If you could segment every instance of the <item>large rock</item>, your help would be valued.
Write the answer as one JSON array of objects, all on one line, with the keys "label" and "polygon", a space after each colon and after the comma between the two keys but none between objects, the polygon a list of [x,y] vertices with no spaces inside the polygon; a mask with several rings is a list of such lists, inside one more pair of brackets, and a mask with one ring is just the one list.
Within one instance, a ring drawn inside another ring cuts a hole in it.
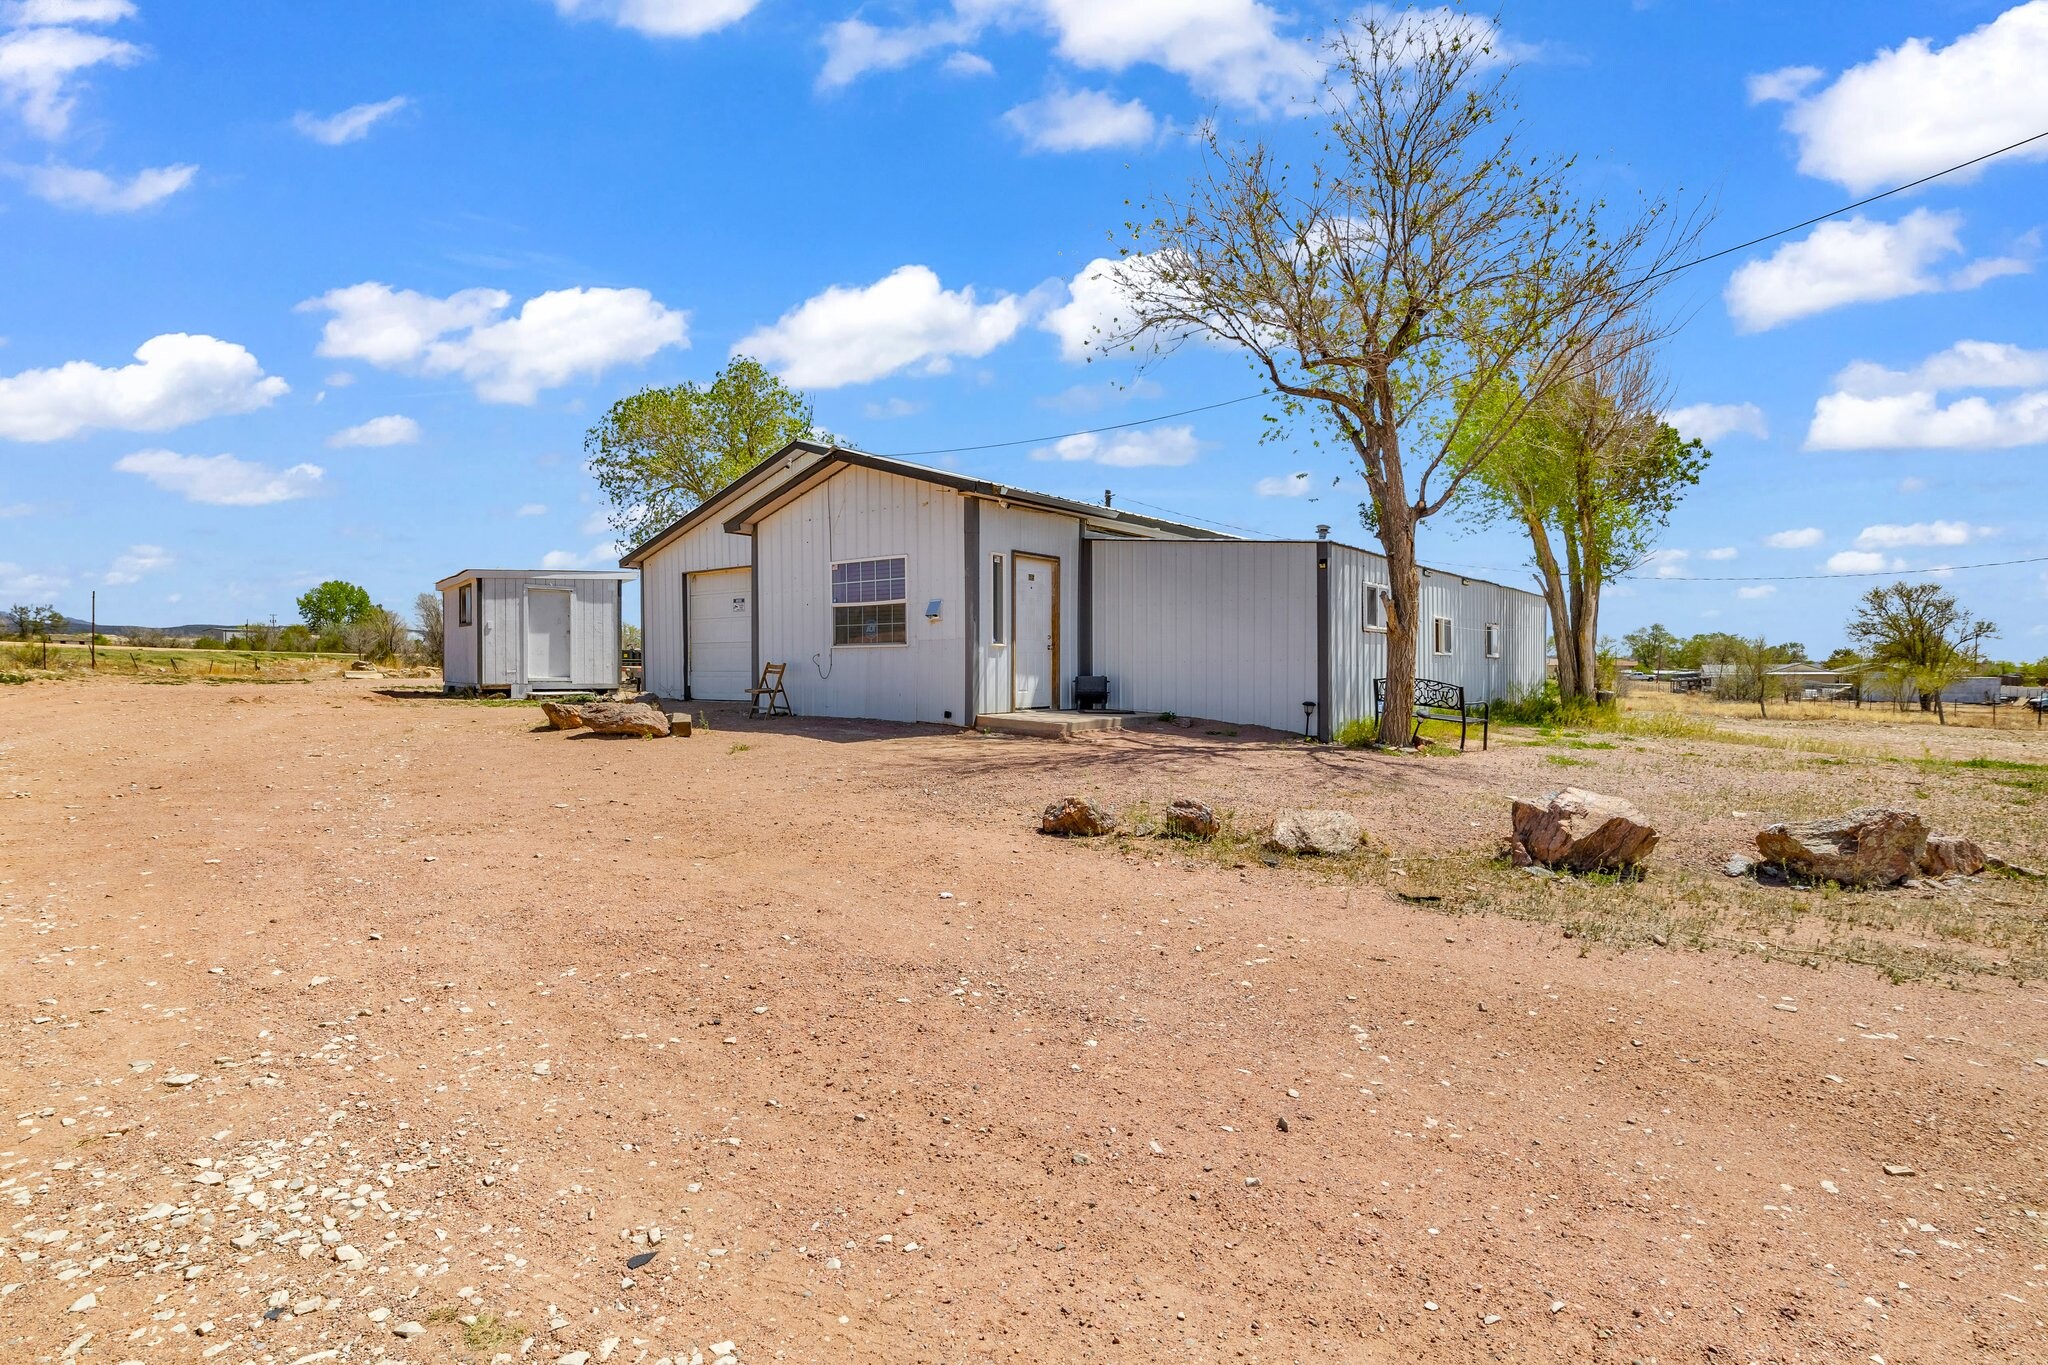
[{"label": "large rock", "polygon": [[1220,823],[1208,804],[1188,799],[1178,799],[1169,804],[1163,816],[1162,824],[1168,833],[1184,837],[1207,840],[1219,833]]},{"label": "large rock", "polygon": [[1920,866],[1921,874],[1931,877],[1944,877],[1953,875],[1974,876],[1987,867],[1987,858],[1980,846],[1965,836],[1929,834]]},{"label": "large rock", "polygon": [[1362,842],[1363,832],[1358,820],[1347,812],[1334,810],[1296,809],[1280,811],[1275,817],[1265,842],[1269,849],[1280,852],[1315,855],[1343,855],[1356,851]]},{"label": "large rock", "polygon": [[1575,872],[1631,872],[1639,870],[1658,841],[1659,835],[1643,813],[1625,800],[1568,786],[1546,796],[1539,802],[1517,800],[1512,804],[1509,855],[1518,866],[1536,865]]},{"label": "large rock", "polygon": [[[1756,836],[1756,845],[1764,861],[1783,867],[1791,875],[1814,881],[1830,881],[1852,887],[1889,887],[1920,874],[1928,854],[1928,830],[1917,813],[1889,808],[1862,808],[1838,817],[1809,821],[1780,823],[1767,827]],[[1955,850],[1945,849],[1943,856],[1952,856]],[[1975,854],[1981,867],[1982,853]]]},{"label": "large rock", "polygon": [[543,702],[543,711],[552,727],[558,729],[589,728],[600,734],[618,734],[648,737],[667,737],[672,733],[668,716],[656,707],[639,703],[600,702],[577,704]]},{"label": "large rock", "polygon": [[1042,834],[1067,837],[1104,835],[1115,829],[1115,817],[1087,797],[1071,796],[1054,801],[1044,809],[1039,829]]}]

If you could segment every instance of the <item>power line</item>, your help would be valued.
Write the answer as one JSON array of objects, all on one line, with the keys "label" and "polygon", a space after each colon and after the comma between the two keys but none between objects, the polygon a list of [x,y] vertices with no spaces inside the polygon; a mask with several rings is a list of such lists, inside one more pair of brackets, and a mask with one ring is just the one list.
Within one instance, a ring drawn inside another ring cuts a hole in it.
[{"label": "power line", "polygon": [[[1654,272],[1634,282],[1639,285],[1729,256],[1932,182],[2048,138],[2048,129],[2026,138],[1776,230]],[[1114,424],[1045,436],[897,453],[884,458],[915,458],[925,456],[971,453],[1060,440],[1072,437],[1122,430],[1223,408],[1267,395],[1266,389],[1218,402]]]},{"label": "power line", "polygon": [[1642,578],[1634,574],[1623,574],[1620,578],[1642,582],[1687,583],[1718,582],[1780,582],[1873,577],[1911,577],[1970,570],[2043,563],[2048,563],[2048,554],[1998,561],[1950,565],[1940,565],[1919,569],[1885,569],[1760,576],[1718,576],[1694,575]]}]

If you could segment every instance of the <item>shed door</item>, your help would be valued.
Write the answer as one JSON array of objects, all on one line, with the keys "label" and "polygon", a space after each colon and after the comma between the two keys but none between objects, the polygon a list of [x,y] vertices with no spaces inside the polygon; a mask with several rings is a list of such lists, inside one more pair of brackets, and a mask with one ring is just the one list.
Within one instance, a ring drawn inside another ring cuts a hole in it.
[{"label": "shed door", "polygon": [[687,668],[690,697],[705,700],[742,700],[752,682],[752,570],[744,568],[688,574],[688,617]]},{"label": "shed door", "polygon": [[526,662],[527,680],[534,682],[568,682],[571,676],[570,627],[572,593],[566,590],[548,589],[529,589],[527,596],[527,639]]},{"label": "shed door", "polygon": [[1014,641],[1012,646],[1015,709],[1051,708],[1057,704],[1058,560],[1020,554],[1013,556]]}]

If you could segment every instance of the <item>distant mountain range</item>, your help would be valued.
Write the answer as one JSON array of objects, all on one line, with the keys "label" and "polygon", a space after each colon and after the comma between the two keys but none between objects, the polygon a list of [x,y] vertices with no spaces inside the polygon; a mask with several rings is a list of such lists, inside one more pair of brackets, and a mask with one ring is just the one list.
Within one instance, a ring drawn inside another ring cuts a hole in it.
[{"label": "distant mountain range", "polygon": [[[149,627],[101,622],[96,626],[99,633],[106,636],[129,635],[146,630],[157,631],[169,636],[190,637],[212,636],[224,639],[229,635],[240,633],[241,625],[208,624],[194,623]],[[89,620],[66,616],[60,629],[63,634],[88,635],[94,627]]]}]

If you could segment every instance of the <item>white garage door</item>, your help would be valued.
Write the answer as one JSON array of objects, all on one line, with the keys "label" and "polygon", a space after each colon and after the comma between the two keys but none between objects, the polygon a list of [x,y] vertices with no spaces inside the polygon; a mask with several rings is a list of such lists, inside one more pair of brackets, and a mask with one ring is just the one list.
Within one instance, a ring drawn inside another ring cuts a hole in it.
[{"label": "white garage door", "polygon": [[688,577],[688,684],[692,698],[706,700],[743,700],[751,683],[752,650],[751,569],[691,573]]}]

